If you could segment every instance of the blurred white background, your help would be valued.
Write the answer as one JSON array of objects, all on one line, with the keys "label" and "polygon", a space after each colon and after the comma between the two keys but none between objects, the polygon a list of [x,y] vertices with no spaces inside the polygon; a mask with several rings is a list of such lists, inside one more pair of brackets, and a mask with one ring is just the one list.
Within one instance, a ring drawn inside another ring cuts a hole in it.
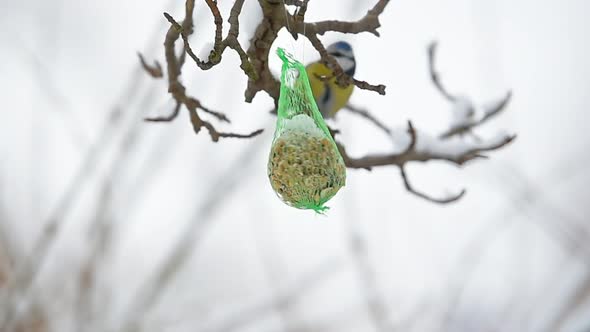
[{"label": "blurred white background", "polygon": [[[351,102],[367,109],[389,126],[402,129],[409,118],[419,129],[436,133],[448,128],[450,105],[434,88],[428,75],[426,46],[433,40],[439,41],[437,64],[444,84],[454,93],[465,94],[484,104],[513,90],[513,100],[503,114],[476,131],[487,138],[502,130],[519,135],[514,143],[490,155],[492,159],[473,162],[461,168],[441,162],[409,165],[408,172],[415,186],[438,197],[467,188],[467,195],[457,203],[440,206],[406,193],[396,167],[349,171],[347,185],[330,203],[327,217],[287,207],[274,195],[266,176],[266,165],[273,129],[272,100],[261,92],[250,105],[242,101],[246,82],[235,53],[226,54],[221,65],[205,73],[189,62],[182,73],[189,91],[207,106],[226,113],[233,123],[217,127],[243,133],[265,127],[265,134],[249,140],[223,140],[214,144],[205,132],[195,135],[185,111],[171,124],[144,123],[143,117],[167,114],[174,107],[164,80],[155,81],[141,70],[136,53],[164,62],[162,42],[168,25],[161,12],[182,18],[184,1],[0,1],[0,93],[2,105],[0,152],[0,257],[6,257],[1,269],[10,278],[11,268],[30,254],[46,224],[58,219],[61,228],[28,292],[19,299],[19,315],[27,319],[33,309],[50,331],[118,331],[135,322],[141,331],[324,331],[328,332],[411,331],[590,331],[590,244],[588,168],[590,135],[585,115],[590,105],[589,1],[555,1],[396,0],[390,2],[381,18],[381,37],[330,33],[322,37],[325,44],[344,38],[355,47],[358,79],[387,85],[387,96],[357,89]],[[331,125],[340,129],[350,155],[393,151],[392,141],[361,118],[343,111]],[[306,20],[358,20],[375,1],[311,0]],[[193,49],[199,50],[213,39],[213,22],[203,1],[197,1]],[[257,1],[247,0],[242,13],[240,41],[246,46],[261,15]],[[277,42],[308,62],[319,58],[311,46],[283,32]],[[159,280],[154,279],[171,255],[176,258]],[[218,1],[226,18],[232,1]],[[278,58],[270,60],[278,72]]]}]

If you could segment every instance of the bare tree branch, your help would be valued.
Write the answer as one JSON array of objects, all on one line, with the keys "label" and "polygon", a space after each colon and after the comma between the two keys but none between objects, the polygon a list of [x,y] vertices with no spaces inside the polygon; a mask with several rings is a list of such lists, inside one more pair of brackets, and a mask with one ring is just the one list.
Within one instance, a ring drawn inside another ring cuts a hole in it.
[{"label": "bare tree branch", "polygon": [[458,125],[451,128],[447,131],[438,136],[442,139],[450,138],[455,135],[460,135],[467,132],[476,127],[483,124],[494,117],[500,114],[506,107],[510,101],[513,94],[509,91],[504,98],[494,104],[489,106],[483,110],[483,115],[479,119],[471,121],[467,121],[463,122]]},{"label": "bare tree branch", "polygon": [[450,154],[443,151],[435,151],[414,149],[397,154],[378,154],[363,156],[365,157],[355,158],[348,155],[343,145],[337,142],[338,147],[347,167],[352,168],[357,168],[370,170],[375,167],[392,165],[401,166],[409,162],[425,162],[433,160],[437,160],[446,161],[461,166],[467,162],[476,159],[485,158],[487,157],[481,153],[497,150],[512,142],[517,136],[506,136],[490,143],[472,147],[459,154]]},{"label": "bare tree branch", "polygon": [[[186,52],[202,70],[208,70],[221,61],[221,55],[227,47],[234,49],[241,59],[241,67],[248,77],[248,85],[245,92],[245,101],[250,103],[259,91],[266,91],[274,100],[276,109],[279,96],[279,82],[273,77],[268,66],[268,60],[270,48],[282,28],[287,28],[295,39],[298,33],[304,35],[320,55],[322,61],[333,70],[333,76],[339,85],[345,86],[353,84],[359,88],[385,94],[385,86],[371,84],[346,75],[334,57],[330,56],[318,36],[330,31],[345,33],[369,32],[379,37],[377,30],[381,25],[379,19],[390,0],[378,0],[372,8],[359,20],[352,22],[344,22],[332,20],[310,23],[304,22],[309,0],[257,0],[263,12],[263,17],[257,28],[246,53],[238,42],[237,37],[239,33],[239,17],[244,1],[238,0],[233,4],[228,21],[230,26],[227,36],[223,40],[223,21],[216,2],[212,0],[205,0],[214,18],[215,29],[214,46],[206,61],[200,60],[191,49],[188,38],[192,31],[192,14],[194,7],[194,0],[187,0],[185,18],[181,25],[168,14],[163,14],[172,26],[168,32],[165,45],[169,76],[169,91],[178,103],[187,107],[194,130],[198,134],[203,127],[208,130],[213,142],[222,137],[248,138],[260,134],[260,130],[247,134],[220,133],[208,122],[201,119],[197,110],[201,109],[222,121],[230,122],[223,114],[211,111],[201,105],[198,100],[185,94],[185,89],[178,79],[180,71],[174,49],[174,43],[178,38],[182,38]],[[410,122],[408,131],[411,141],[407,150],[401,153],[370,155],[358,158],[350,157],[341,143],[336,143],[348,168],[362,168],[370,170],[374,167],[392,165],[398,166],[406,189],[412,194],[436,203],[450,203],[463,197],[465,190],[455,195],[445,198],[434,198],[415,189],[409,180],[404,167],[407,163],[416,161],[443,160],[460,166],[471,160],[485,158],[485,152],[497,150],[513,141],[516,136],[508,135],[493,140],[461,143],[450,139],[465,133],[477,137],[471,130],[499,114],[510,101],[510,92],[503,100],[484,110],[484,115],[475,120],[471,111],[460,113],[450,129],[440,135],[437,140],[423,133],[419,137]],[[436,43],[432,43],[428,48],[429,70],[434,85],[451,102],[456,103],[460,100],[448,92],[441,83],[435,65]],[[367,111],[362,111],[349,106],[352,111],[366,118],[386,133],[391,134],[391,130],[371,116]],[[151,119],[148,121],[169,121],[175,118],[176,110],[168,117]],[[297,6],[296,12],[292,15],[286,10],[285,5]],[[468,103],[460,106],[472,106]],[[418,138],[422,144],[417,145]]]},{"label": "bare tree branch", "polygon": [[220,112],[214,111],[213,111],[199,103],[199,104],[198,108],[211,115],[218,119],[220,121],[228,123],[232,123],[226,115]]},{"label": "bare tree branch", "polygon": [[[323,45],[317,36],[329,31],[348,33],[370,32],[378,36],[376,29],[380,26],[378,18],[390,0],[379,0],[375,6],[361,19],[355,22],[327,21],[312,23],[304,23],[304,16],[307,9],[307,1],[258,0],[263,12],[264,17],[255,32],[247,52],[258,75],[258,80],[250,78],[245,94],[246,102],[251,102],[256,94],[260,91],[266,91],[276,102],[279,96],[279,84],[269,71],[268,64],[268,59],[270,48],[281,29],[288,26],[292,35],[303,34],[320,54],[322,60],[332,68],[339,84],[345,86],[353,84],[360,88],[377,92],[381,95],[385,95],[385,85],[374,85],[347,76],[334,58],[328,55]],[[294,16],[287,13],[284,4],[301,7]]]},{"label": "bare tree branch", "polygon": [[348,86],[349,84],[353,84],[359,88],[364,90],[375,91],[381,95],[385,95],[385,86],[381,84],[379,85],[372,85],[367,82],[358,80],[353,78],[346,75],[341,67],[338,63],[335,58],[329,55],[323,44],[317,36],[317,34],[312,31],[305,30],[305,35],[311,43],[321,56],[322,61],[329,65],[329,67],[333,70],[337,83],[342,86]]},{"label": "bare tree branch", "polygon": [[285,5],[301,7],[306,6],[309,1],[310,0],[283,0],[283,1]]},{"label": "bare tree branch", "polygon": [[447,204],[458,200],[463,197],[467,190],[462,189],[460,193],[450,196],[446,198],[434,198],[424,193],[420,192],[413,188],[408,179],[407,175],[405,171],[405,167],[401,166],[400,169],[400,173],[407,191],[419,197],[431,202],[441,204]]},{"label": "bare tree branch", "polygon": [[322,35],[328,32],[336,32],[354,34],[365,32],[371,33],[378,37],[380,36],[377,30],[381,25],[379,21],[379,17],[383,12],[390,0],[379,0],[372,9],[369,10],[364,17],[354,22],[344,22],[335,20],[331,20],[312,23],[298,23],[296,26],[297,31],[300,33],[311,31],[315,34]]},{"label": "bare tree branch", "polygon": [[[347,168],[362,168],[370,171],[373,167],[386,166],[390,165],[399,167],[401,176],[404,182],[405,188],[411,193],[417,196],[432,202],[442,204],[450,203],[458,200],[463,197],[466,191],[464,189],[459,193],[450,197],[441,199],[432,197],[417,190],[411,185],[405,172],[405,167],[407,163],[414,162],[424,162],[432,160],[443,160],[460,166],[471,160],[486,158],[484,152],[494,151],[503,147],[513,141],[516,136],[501,136],[491,141],[476,144],[463,146],[460,151],[451,153],[441,148],[425,146],[418,146],[418,142],[420,137],[409,121],[408,124],[408,133],[410,142],[404,152],[392,154],[370,155],[359,158],[354,158],[348,155],[342,143],[336,142]],[[426,139],[423,133],[423,139]]]},{"label": "bare tree branch", "polygon": [[[506,107],[510,101],[513,93],[510,90],[503,98],[491,105],[487,105],[483,110],[483,114],[478,119],[474,118],[476,115],[473,109],[469,110],[468,114],[457,123],[452,125],[450,129],[439,136],[442,139],[446,139],[456,135],[460,135],[466,133],[474,134],[470,130],[480,125],[481,125],[502,112]],[[449,101],[454,104],[461,103],[463,98],[450,94],[441,82],[439,74],[436,68],[436,56],[437,42],[432,42],[428,48],[429,70],[430,76],[433,83],[439,92]],[[466,100],[464,102],[469,102],[469,106],[472,107],[470,101]]]},{"label": "bare tree branch", "polygon": [[154,65],[149,65],[145,60],[142,54],[138,52],[137,54],[139,58],[141,64],[143,68],[148,74],[154,78],[159,78],[163,77],[163,73],[162,68],[159,62],[157,61],[154,62]]},{"label": "bare tree branch", "polygon": [[[309,0],[304,0],[299,4],[294,16],[295,20],[297,24],[302,23],[304,23],[305,19],[305,15],[307,11],[307,8]],[[297,34],[295,33],[293,38],[297,39]]]},{"label": "bare tree branch", "polygon": [[213,49],[210,53],[207,61],[200,60],[194,52],[189,44],[188,37],[192,32],[192,26],[186,24],[189,13],[192,18],[192,11],[194,8],[194,0],[187,0],[187,15],[182,25],[177,22],[170,14],[164,13],[165,17],[176,31],[179,33],[183,41],[186,52],[193,60],[201,70],[206,70],[210,69],[221,62],[223,52],[228,46],[235,51],[239,55],[241,62],[241,68],[247,76],[253,79],[257,78],[256,72],[247,55],[238,41],[239,29],[239,22],[238,17],[241,11],[244,0],[237,0],[232,8],[228,22],[230,23],[230,29],[227,37],[222,40],[222,29],[223,21],[219,10],[215,1],[211,0],[205,0],[211,11],[214,18],[214,23],[216,27]]},{"label": "bare tree branch", "polygon": [[456,99],[456,97],[449,93],[445,87],[441,84],[439,75],[435,67],[435,61],[437,45],[437,42],[432,42],[428,48],[429,70],[430,76],[433,83],[438,90],[445,98],[451,102],[454,102]]},{"label": "bare tree branch", "polygon": [[[207,62],[201,61],[193,52],[188,41],[188,37],[192,31],[192,17],[194,9],[194,0],[187,0],[186,5],[185,18],[181,26],[168,14],[164,12],[164,16],[172,24],[166,36],[165,44],[165,51],[167,66],[169,87],[168,90],[178,104],[184,105],[189,111],[191,121],[194,131],[198,134],[203,127],[208,130],[212,140],[216,142],[221,138],[250,138],[259,134],[264,130],[260,129],[247,134],[227,133],[217,131],[211,123],[202,119],[197,112],[198,108],[212,115],[222,121],[229,122],[229,119],[224,115],[220,113],[212,111],[205,107],[195,98],[186,95],[186,89],[179,79],[181,72],[181,68],[178,63],[179,59],[176,57],[174,46],[179,37],[183,38],[185,51],[195,62],[201,69],[206,70],[211,68],[221,60],[221,54],[227,45],[221,38],[222,25],[222,21],[220,13],[215,1],[209,0],[206,1],[214,17],[216,28],[214,49],[210,54]],[[237,20],[237,16],[241,9],[242,1],[236,1],[232,9],[231,28],[232,33],[230,34],[228,45],[237,43],[238,25]],[[171,116],[163,118],[159,118],[160,121],[170,121],[174,119],[178,113],[176,107]]]},{"label": "bare tree branch", "polygon": [[174,120],[178,115],[180,111],[181,105],[181,103],[177,102],[171,114],[167,116],[148,118],[143,119],[148,122],[170,122]]},{"label": "bare tree branch", "polygon": [[[415,189],[409,180],[404,167],[406,163],[416,161],[425,162],[431,160],[444,160],[460,166],[471,160],[488,158],[484,153],[499,149],[512,142],[517,137],[513,135],[504,135],[485,143],[475,134],[471,130],[501,113],[506,107],[510,100],[512,95],[509,91],[504,98],[484,108],[481,116],[476,119],[471,101],[465,98],[460,98],[450,95],[442,85],[434,66],[436,43],[432,43],[428,49],[429,61],[429,69],[433,82],[437,88],[447,99],[455,104],[454,114],[455,118],[452,127],[438,136],[438,141],[421,133],[420,138],[423,144],[416,149],[416,133],[410,125],[411,148],[401,153],[374,155],[369,155],[359,158],[354,158],[348,155],[343,145],[337,141],[338,148],[348,168],[361,168],[370,170],[374,167],[392,165],[398,166],[406,189],[412,194],[432,202],[444,204],[456,201],[465,195],[464,189],[457,194],[443,199],[434,198]],[[476,143],[463,142],[464,146],[458,148],[454,143],[450,143],[451,138],[457,139],[462,133],[468,133],[475,138]],[[373,118],[367,111],[352,110],[372,121],[377,127],[391,134],[391,131]],[[311,41],[323,57],[328,55],[316,36],[312,36]]]},{"label": "bare tree branch", "polygon": [[275,100],[275,107],[278,102],[279,94],[279,83],[273,76],[269,68],[268,61],[270,49],[279,32],[284,26],[283,19],[284,21],[284,7],[277,3],[273,3],[262,0],[258,0],[263,12],[263,18],[257,27],[251,40],[248,48],[247,53],[251,60],[255,71],[257,73],[258,79],[249,78],[247,87],[245,93],[245,101],[250,103],[259,91],[265,91],[269,96]]}]

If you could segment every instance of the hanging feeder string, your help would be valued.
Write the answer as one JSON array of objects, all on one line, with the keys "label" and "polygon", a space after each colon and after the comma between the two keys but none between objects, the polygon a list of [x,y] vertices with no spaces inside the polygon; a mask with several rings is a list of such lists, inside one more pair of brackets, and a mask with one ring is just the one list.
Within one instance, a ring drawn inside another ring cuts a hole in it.
[{"label": "hanging feeder string", "polygon": [[[289,24],[289,15],[287,10],[287,6],[285,2],[285,0],[282,0],[286,23],[286,26],[289,33],[292,34],[292,32],[291,28]],[[305,63],[305,48],[303,44],[301,47],[302,63]],[[294,53],[296,49],[296,48],[294,43],[292,39],[291,42],[291,48]],[[303,28],[304,29],[303,33],[305,36],[305,25],[304,23]]]}]

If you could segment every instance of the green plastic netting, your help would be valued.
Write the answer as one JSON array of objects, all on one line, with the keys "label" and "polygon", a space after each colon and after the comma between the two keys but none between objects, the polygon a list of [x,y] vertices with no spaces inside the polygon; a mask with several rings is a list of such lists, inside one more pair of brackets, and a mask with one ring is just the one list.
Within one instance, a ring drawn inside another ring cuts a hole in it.
[{"label": "green plastic netting", "polygon": [[268,165],[268,174],[272,187],[282,201],[291,206],[302,209],[311,209],[320,213],[329,208],[323,205],[332,198],[345,183],[346,177],[346,166],[315,102],[304,66],[281,48],[276,51],[282,61],[281,82],[276,128],[271,148]]}]

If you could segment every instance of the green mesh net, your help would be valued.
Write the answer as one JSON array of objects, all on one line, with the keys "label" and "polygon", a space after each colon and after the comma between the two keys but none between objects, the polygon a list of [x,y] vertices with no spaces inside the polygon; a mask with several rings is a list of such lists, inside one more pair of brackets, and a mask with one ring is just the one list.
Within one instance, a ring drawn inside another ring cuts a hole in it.
[{"label": "green mesh net", "polygon": [[311,209],[320,213],[329,208],[323,205],[332,198],[345,183],[346,177],[346,168],[344,162],[315,102],[304,66],[281,48],[276,52],[282,61],[281,82],[276,128],[270,152],[268,167],[268,174],[272,187],[282,201],[291,206],[302,209]]}]

